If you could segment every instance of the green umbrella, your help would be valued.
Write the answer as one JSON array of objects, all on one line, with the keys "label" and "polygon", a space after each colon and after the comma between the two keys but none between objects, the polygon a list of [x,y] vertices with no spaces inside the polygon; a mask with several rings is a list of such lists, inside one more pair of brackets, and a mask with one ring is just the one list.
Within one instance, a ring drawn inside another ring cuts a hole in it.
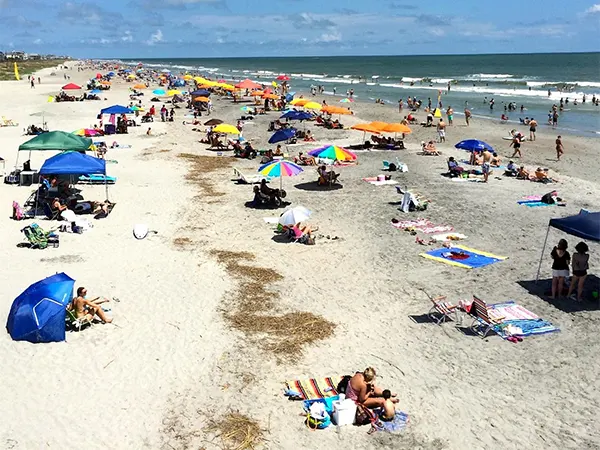
[{"label": "green umbrella", "polygon": [[39,135],[19,146],[19,151],[64,151],[68,150],[75,151],[85,151],[89,149],[93,143],[91,139],[74,135],[74,134],[61,131],[53,131],[51,132],[46,132]]}]

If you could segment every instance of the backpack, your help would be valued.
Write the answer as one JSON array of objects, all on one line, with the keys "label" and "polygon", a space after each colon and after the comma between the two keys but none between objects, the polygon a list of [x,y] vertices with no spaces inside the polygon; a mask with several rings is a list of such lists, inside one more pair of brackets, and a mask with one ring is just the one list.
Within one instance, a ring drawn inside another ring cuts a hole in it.
[{"label": "backpack", "polygon": [[396,164],[392,163],[390,163],[388,169],[388,171],[397,171],[397,167]]},{"label": "backpack", "polygon": [[351,375],[345,375],[340,381],[337,386],[336,389],[338,394],[342,393],[343,394],[347,393],[346,392],[347,388],[349,382],[352,377]]}]

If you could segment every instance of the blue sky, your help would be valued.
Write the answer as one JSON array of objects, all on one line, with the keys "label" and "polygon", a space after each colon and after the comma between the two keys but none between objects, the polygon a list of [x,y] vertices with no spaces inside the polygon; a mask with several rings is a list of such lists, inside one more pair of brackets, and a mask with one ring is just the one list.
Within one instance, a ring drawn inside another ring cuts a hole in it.
[{"label": "blue sky", "polygon": [[544,2],[516,0],[460,0],[419,2],[415,0],[115,0],[90,1],[25,0],[0,0],[0,51],[21,50],[32,53],[67,54],[76,57],[121,58],[340,55],[387,54],[434,54],[599,51],[597,32],[600,22],[600,3],[580,0],[548,0]]}]

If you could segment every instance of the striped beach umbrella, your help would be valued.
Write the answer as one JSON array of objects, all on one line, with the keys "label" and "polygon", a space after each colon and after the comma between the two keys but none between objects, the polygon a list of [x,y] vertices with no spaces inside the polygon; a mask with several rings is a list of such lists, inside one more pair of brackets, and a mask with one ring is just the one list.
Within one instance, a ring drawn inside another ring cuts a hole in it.
[{"label": "striped beach umbrella", "polygon": [[262,175],[266,177],[272,177],[270,178],[279,177],[280,179],[280,189],[282,185],[282,179],[284,176],[287,177],[295,176],[304,171],[303,170],[302,167],[292,162],[281,159],[269,162],[259,167],[258,172]]},{"label": "striped beach umbrella", "polygon": [[309,154],[314,157],[333,160],[342,161],[354,161],[357,159],[357,155],[350,151],[341,147],[334,145],[329,145],[310,151]]}]

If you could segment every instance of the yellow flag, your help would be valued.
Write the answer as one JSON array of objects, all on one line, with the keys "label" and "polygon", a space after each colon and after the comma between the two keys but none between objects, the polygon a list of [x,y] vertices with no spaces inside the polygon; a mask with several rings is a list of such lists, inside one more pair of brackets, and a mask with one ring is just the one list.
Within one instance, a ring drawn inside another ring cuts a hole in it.
[{"label": "yellow flag", "polygon": [[20,77],[17,64],[15,61],[14,65],[14,69],[15,79],[18,81],[20,81]]}]

